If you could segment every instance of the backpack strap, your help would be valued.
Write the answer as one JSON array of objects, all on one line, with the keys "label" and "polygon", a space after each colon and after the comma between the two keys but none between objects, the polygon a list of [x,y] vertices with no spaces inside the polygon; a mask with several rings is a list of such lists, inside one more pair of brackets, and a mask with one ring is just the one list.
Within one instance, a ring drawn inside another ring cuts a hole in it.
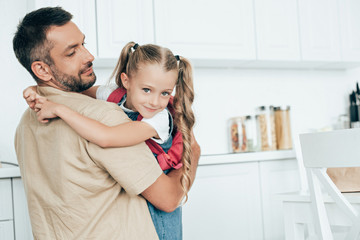
[{"label": "backpack strap", "polygon": [[[172,168],[174,169],[178,169],[182,167],[181,159],[182,155],[182,142],[178,143],[174,146],[174,140],[173,143],[171,147],[168,152],[168,153],[165,152],[160,145],[151,139],[149,139],[145,141],[147,145],[153,153],[157,155],[156,157],[160,166],[162,170],[167,170]],[[181,137],[181,133],[177,133],[176,136],[178,135]]]},{"label": "backpack strap", "polygon": [[118,88],[112,92],[109,96],[107,100],[108,102],[119,103],[122,98],[126,93],[126,89],[122,88]]}]

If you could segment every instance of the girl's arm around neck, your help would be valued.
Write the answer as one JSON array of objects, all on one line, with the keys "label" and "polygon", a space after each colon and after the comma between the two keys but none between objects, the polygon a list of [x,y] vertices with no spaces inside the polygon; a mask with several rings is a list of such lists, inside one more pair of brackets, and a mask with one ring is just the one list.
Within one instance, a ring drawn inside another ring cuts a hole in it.
[{"label": "girl's arm around neck", "polygon": [[40,121],[46,119],[58,116],[62,119],[82,137],[104,148],[107,147],[124,147],[138,144],[152,137],[157,136],[155,129],[145,122],[133,121],[114,126],[108,126],[90,118],[84,116],[62,104],[58,104],[48,101],[46,101],[41,104],[36,105],[40,110],[38,117]]},{"label": "girl's arm around neck", "polygon": [[109,147],[124,147],[138,144],[148,139],[157,135],[156,131],[149,124],[142,122],[137,121],[133,121],[114,126],[108,126],[90,118],[86,117],[71,109],[64,106],[56,114],[61,118],[81,136],[89,141],[94,143],[104,148]]}]

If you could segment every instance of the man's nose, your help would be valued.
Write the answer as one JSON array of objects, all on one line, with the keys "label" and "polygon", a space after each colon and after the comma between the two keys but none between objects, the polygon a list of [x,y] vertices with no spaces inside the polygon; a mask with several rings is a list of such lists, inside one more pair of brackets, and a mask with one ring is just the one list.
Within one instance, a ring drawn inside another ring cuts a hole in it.
[{"label": "man's nose", "polygon": [[86,62],[93,62],[94,60],[94,56],[89,52],[87,48],[83,47],[84,61],[84,62],[88,63]]}]

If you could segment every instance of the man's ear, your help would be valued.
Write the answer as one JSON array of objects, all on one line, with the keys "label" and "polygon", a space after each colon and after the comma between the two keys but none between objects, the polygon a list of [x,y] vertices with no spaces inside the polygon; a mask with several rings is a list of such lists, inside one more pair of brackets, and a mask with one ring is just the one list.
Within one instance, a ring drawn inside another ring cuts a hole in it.
[{"label": "man's ear", "polygon": [[44,81],[50,81],[53,77],[50,67],[45,63],[41,61],[36,61],[32,63],[31,68],[34,74],[40,79]]},{"label": "man's ear", "polygon": [[128,81],[130,81],[128,76],[127,74],[123,72],[120,77],[121,77],[122,84],[126,90],[127,89],[128,89],[130,82]]}]

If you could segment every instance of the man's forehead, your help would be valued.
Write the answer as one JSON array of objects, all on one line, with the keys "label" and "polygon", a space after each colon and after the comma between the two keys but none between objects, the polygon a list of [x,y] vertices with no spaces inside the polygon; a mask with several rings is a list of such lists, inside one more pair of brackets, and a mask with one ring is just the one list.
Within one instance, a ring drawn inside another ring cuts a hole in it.
[{"label": "man's forehead", "polygon": [[71,21],[61,26],[51,26],[47,32],[47,40],[57,45],[62,45],[66,47],[70,45],[78,44],[83,41],[84,37],[84,35],[75,24]]}]

